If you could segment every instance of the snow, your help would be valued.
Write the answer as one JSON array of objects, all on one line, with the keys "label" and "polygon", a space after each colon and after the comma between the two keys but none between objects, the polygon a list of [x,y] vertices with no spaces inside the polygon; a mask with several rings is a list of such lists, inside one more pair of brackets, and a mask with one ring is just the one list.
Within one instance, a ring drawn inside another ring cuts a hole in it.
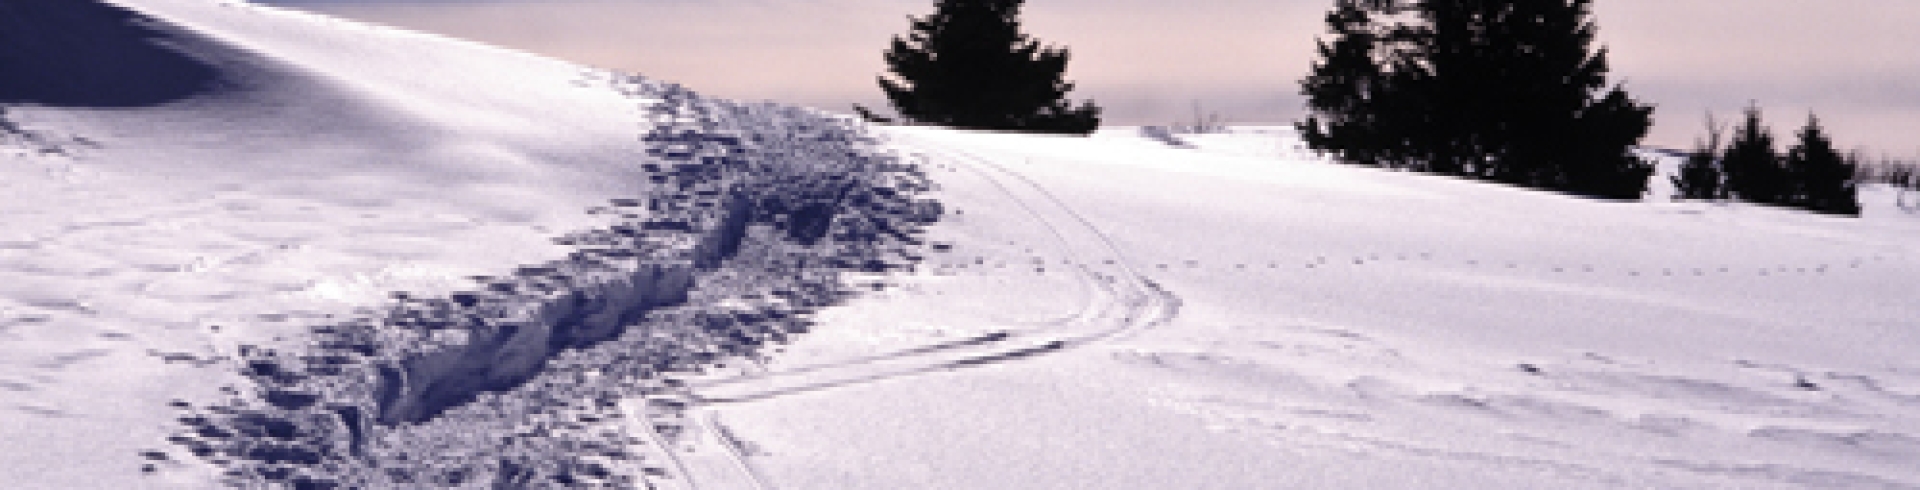
[{"label": "snow", "polygon": [[152,40],[92,2],[8,2],[7,28],[102,31],[102,42],[150,43],[179,50],[181,63],[206,64],[226,79],[210,89],[159,104],[125,107],[74,104],[10,106],[6,118],[50,141],[85,138],[54,153],[30,152],[5,158],[0,179],[8,199],[0,209],[0,262],[7,271],[0,311],[0,378],[10,388],[0,438],[8,441],[3,474],[27,488],[135,488],[155,484],[139,474],[139,451],[159,448],[176,425],[168,400],[201,398],[225,380],[148,354],[228,349],[238,341],[294,333],[298,323],[374,304],[396,289],[431,294],[465,286],[465,277],[562,256],[567,250],[550,242],[561,232],[602,224],[584,211],[611,198],[633,196],[643,175],[631,166],[645,151],[637,138],[640,109],[612,86],[612,75],[549,60],[393,30],[355,26],[288,11],[226,2],[159,0],[126,3],[138,13],[165,20]]},{"label": "snow", "polygon": [[[64,75],[138,75],[141,68],[217,80],[115,101],[108,78],[69,93],[0,85],[0,477],[19,488],[201,488],[272,480],[220,472],[293,466],[370,486],[408,486],[373,475],[372,467],[407,468],[432,486],[541,485],[530,474],[587,461],[659,488],[1920,488],[1920,216],[1898,206],[1898,192],[1867,186],[1863,218],[1837,218],[1735,203],[1599,202],[1475,181],[1336,165],[1302,147],[1283,125],[1186,135],[1111,127],[1089,138],[880,127],[885,153],[849,136],[837,117],[694,97],[667,85],[497,48],[263,6],[212,0],[37,0],[0,6],[0,27],[45,37],[72,31],[142,62],[37,62]],[[318,327],[427,310],[491,285],[548,292],[482,295],[474,308],[493,308],[470,329],[371,331],[381,350],[320,389],[321,405],[371,407],[379,420],[299,427],[327,450],[323,465],[225,463],[170,441],[205,407],[252,407],[275,386],[249,364],[261,349],[332,353]],[[673,182],[720,186],[711,194],[659,185],[718,149],[747,171]],[[943,214],[922,230],[911,208],[915,178],[890,169],[888,154],[924,173]],[[643,257],[585,261],[567,236],[631,246]],[[820,264],[924,255],[912,270]],[[620,202],[673,201],[688,211],[634,211]]]},{"label": "snow", "polygon": [[[1088,302],[1076,287],[1128,272],[1103,264],[1114,257],[1166,292],[1178,313],[1121,338],[1019,362],[716,407],[721,421],[763,453],[758,464],[794,488],[1078,488],[1511,487],[1515,488],[1908,487],[1918,484],[1911,462],[1919,453],[1920,371],[1907,354],[1918,343],[1913,216],[1882,202],[1861,219],[1832,218],[1741,205],[1606,203],[1447,178],[1246,156],[1248,148],[1286,144],[1252,130],[1195,142],[1198,150],[1179,150],[1125,129],[1083,139],[900,129],[895,139],[940,165],[941,201],[962,215],[935,228],[956,243],[918,286],[837,314],[831,325],[856,328],[802,338],[789,352],[795,358],[813,349],[841,356],[854,339],[899,336],[902,325],[927,325],[927,343],[1024,312],[1062,314]],[[984,286],[1013,287],[1021,302],[971,314],[943,305]],[[957,269],[968,264],[1023,264],[1036,256],[1051,272]],[[1056,200],[1049,205],[1072,213],[1030,215],[1006,203]],[[1079,233],[1111,238],[1112,249],[1073,244]],[[1028,323],[1042,336],[1068,328]],[[1870,189],[1867,201],[1890,201],[1883,189]],[[1007,274],[1026,275],[1025,284],[1004,286]]]}]

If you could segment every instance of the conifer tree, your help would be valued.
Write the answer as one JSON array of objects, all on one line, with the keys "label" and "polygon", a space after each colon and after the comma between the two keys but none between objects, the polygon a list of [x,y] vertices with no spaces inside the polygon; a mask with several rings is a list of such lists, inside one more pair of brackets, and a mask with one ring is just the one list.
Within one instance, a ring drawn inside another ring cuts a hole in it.
[{"label": "conifer tree", "polygon": [[1618,86],[1607,88],[1607,51],[1591,47],[1597,30],[1591,18],[1591,0],[1339,0],[1327,23],[1336,38],[1320,45],[1321,58],[1301,85],[1314,115],[1298,126],[1309,144],[1347,160],[1480,178],[1601,197],[1629,199],[1640,197],[1653,168],[1630,151],[1650,128],[1652,109],[1632,99]]},{"label": "conifer tree", "polygon": [[1721,200],[1727,198],[1724,174],[1721,169],[1719,160],[1723,147],[1723,127],[1716,123],[1710,113],[1707,120],[1708,132],[1705,140],[1697,143],[1695,148],[1688,152],[1685,161],[1679,169],[1677,174],[1671,178],[1676,190],[1675,198],[1690,200]]},{"label": "conifer tree", "polygon": [[879,77],[879,83],[903,120],[968,129],[1010,130],[1086,134],[1098,128],[1100,109],[1088,101],[1076,107],[1064,98],[1074,85],[1062,79],[1070,56],[1065,48],[1045,47],[1021,32],[1018,15],[1024,0],[938,0],[933,15],[914,19],[907,37],[895,37],[884,58],[895,78]]},{"label": "conifer tree", "polygon": [[1409,147],[1392,136],[1409,131],[1405,128],[1393,128],[1392,116],[1403,114],[1386,98],[1396,92],[1388,89],[1390,72],[1379,62],[1391,52],[1390,42],[1398,38],[1392,27],[1376,21],[1376,17],[1395,15],[1405,8],[1396,0],[1337,0],[1335,9],[1324,18],[1335,38],[1331,41],[1319,40],[1317,48],[1320,60],[1316,61],[1309,76],[1301,81],[1302,91],[1314,113],[1296,125],[1304,141],[1313,148],[1339,152],[1345,162],[1393,167],[1404,166],[1412,160]]},{"label": "conifer tree", "polygon": [[1746,109],[1744,121],[1737,128],[1722,157],[1721,162],[1729,192],[1734,196],[1749,202],[1778,205],[1787,203],[1789,181],[1780,164],[1780,160],[1771,131],[1764,126],[1760,109],[1756,105]]},{"label": "conifer tree", "polygon": [[1860,211],[1854,179],[1856,164],[1836,150],[1815,116],[1810,116],[1807,125],[1798,133],[1796,145],[1789,150],[1785,159],[1785,172],[1793,178],[1792,192],[1787,202],[1792,205],[1820,213],[1858,216]]}]

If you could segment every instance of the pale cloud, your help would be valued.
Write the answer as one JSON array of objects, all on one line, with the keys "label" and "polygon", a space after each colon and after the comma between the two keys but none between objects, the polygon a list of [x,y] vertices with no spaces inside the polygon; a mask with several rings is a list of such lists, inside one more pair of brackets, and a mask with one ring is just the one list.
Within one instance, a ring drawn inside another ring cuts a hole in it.
[{"label": "pale cloud", "polygon": [[[1801,123],[1809,110],[1818,110],[1844,146],[1866,146],[1908,154],[1920,149],[1920,58],[1912,50],[1920,41],[1920,3],[1904,0],[1598,0],[1601,42],[1611,48],[1615,78],[1660,109],[1650,145],[1685,146],[1698,136],[1706,110],[1730,117],[1751,100],[1759,101],[1782,134]],[[776,100],[843,111],[853,102],[885,107],[873,78],[885,69],[879,55],[893,36],[906,32],[907,16],[928,13],[931,0],[505,0],[461,1],[283,0],[275,2],[348,17],[467,38],[684,83],[701,91],[732,98]],[[1042,41],[1069,47],[1073,52],[1068,78],[1079,83],[1075,98],[1092,98],[1107,107],[1110,124],[1153,124],[1189,118],[1195,104],[1239,122],[1288,122],[1302,115],[1296,82],[1306,72],[1329,0],[1030,0],[1025,18],[1027,30]]]}]

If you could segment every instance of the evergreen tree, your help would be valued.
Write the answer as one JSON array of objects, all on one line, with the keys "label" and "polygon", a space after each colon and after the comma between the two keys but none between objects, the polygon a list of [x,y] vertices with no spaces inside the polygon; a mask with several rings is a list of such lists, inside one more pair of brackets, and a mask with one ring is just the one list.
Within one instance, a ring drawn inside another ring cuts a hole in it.
[{"label": "evergreen tree", "polygon": [[1414,160],[1404,141],[1394,139],[1394,135],[1408,132],[1406,128],[1392,128],[1392,116],[1403,115],[1387,97],[1397,92],[1388,89],[1390,72],[1379,62],[1391,52],[1390,41],[1402,39],[1391,27],[1376,22],[1375,17],[1394,15],[1406,7],[1394,0],[1337,0],[1335,9],[1324,18],[1334,36],[1333,42],[1319,41],[1317,50],[1321,59],[1314,64],[1310,75],[1301,81],[1302,92],[1316,113],[1296,125],[1304,141],[1313,148],[1338,152],[1346,162],[1394,167],[1403,166]]},{"label": "evergreen tree", "polygon": [[1608,198],[1638,199],[1653,167],[1630,152],[1651,126],[1651,108],[1634,101],[1621,87],[1606,88],[1607,51],[1591,47],[1597,29],[1591,19],[1591,0],[1339,0],[1327,20],[1335,39],[1320,44],[1320,56],[1302,87],[1313,115],[1299,125],[1303,138],[1314,148],[1335,153],[1344,160],[1480,178]]},{"label": "evergreen tree", "polygon": [[1854,175],[1856,170],[1856,163],[1836,151],[1817,118],[1810,115],[1807,125],[1798,133],[1797,144],[1788,151],[1785,161],[1785,172],[1791,176],[1794,184],[1786,203],[1820,213],[1857,216],[1860,212]]},{"label": "evergreen tree", "polygon": [[1771,132],[1763,124],[1761,111],[1756,107],[1746,109],[1744,122],[1735,129],[1733,139],[1729,142],[1721,161],[1729,192],[1734,196],[1749,202],[1778,205],[1787,203],[1789,181],[1780,164],[1780,159]]},{"label": "evergreen tree", "polygon": [[1675,198],[1691,200],[1719,200],[1727,198],[1724,176],[1718,161],[1723,147],[1723,130],[1710,113],[1707,120],[1708,134],[1705,140],[1696,144],[1695,148],[1688,152],[1686,159],[1675,176],[1671,178],[1676,190]]},{"label": "evergreen tree", "polygon": [[895,37],[884,58],[896,78],[879,77],[879,83],[902,118],[916,122],[971,129],[1014,130],[1082,134],[1089,133],[1098,128],[1100,109],[1088,101],[1076,107],[1064,98],[1074,85],[1062,79],[1069,57],[1067,50],[1044,46],[1020,32],[1019,11],[1024,0],[937,0],[935,14],[912,20],[910,33],[906,38]]}]

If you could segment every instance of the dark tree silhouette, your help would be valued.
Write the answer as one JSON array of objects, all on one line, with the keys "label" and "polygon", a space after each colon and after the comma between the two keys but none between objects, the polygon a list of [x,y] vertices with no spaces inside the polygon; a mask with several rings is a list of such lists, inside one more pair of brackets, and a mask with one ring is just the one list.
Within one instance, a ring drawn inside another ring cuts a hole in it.
[{"label": "dark tree silhouette", "polygon": [[1695,148],[1688,152],[1685,161],[1679,169],[1677,174],[1671,178],[1676,190],[1675,198],[1691,200],[1722,200],[1728,198],[1724,175],[1721,169],[1719,159],[1724,146],[1723,137],[1724,129],[1710,113],[1707,118],[1708,133],[1704,141],[1698,142]]},{"label": "dark tree silhouette", "polygon": [[1479,178],[1598,197],[1632,199],[1640,197],[1653,168],[1630,151],[1650,128],[1652,109],[1633,100],[1621,87],[1606,88],[1607,51],[1591,47],[1596,33],[1588,0],[1340,0],[1326,21],[1335,39],[1320,44],[1320,58],[1301,85],[1313,115],[1298,126],[1308,144],[1351,162],[1398,167]]},{"label": "dark tree silhouette", "polygon": [[1346,162],[1396,167],[1411,165],[1413,150],[1405,140],[1395,138],[1411,131],[1403,125],[1411,122],[1392,118],[1409,114],[1388,98],[1401,93],[1390,89],[1392,72],[1384,64],[1395,47],[1391,44],[1403,40],[1405,32],[1377,19],[1397,14],[1406,8],[1396,0],[1338,0],[1335,9],[1324,18],[1334,36],[1333,41],[1318,40],[1319,59],[1313,66],[1310,75],[1301,82],[1302,90],[1313,113],[1296,126],[1305,142],[1313,148],[1338,152]]},{"label": "dark tree silhouette", "polygon": [[1756,105],[1746,109],[1743,123],[1735,129],[1734,134],[1721,159],[1722,168],[1725,173],[1728,189],[1732,195],[1749,202],[1779,205],[1786,204],[1790,193],[1791,181],[1781,165],[1781,159],[1770,130],[1764,126],[1760,109]]},{"label": "dark tree silhouette", "polygon": [[[1074,107],[1064,96],[1074,87],[1062,78],[1070,56],[1064,48],[1046,47],[1020,32],[1019,10],[1025,0],[938,0],[934,14],[913,20],[907,37],[895,37],[884,58],[895,78],[879,77],[879,83],[902,118],[909,121],[961,128],[1087,134],[1098,128],[1100,109],[1088,101]],[[872,112],[857,108],[870,117]]]},{"label": "dark tree silhouette", "polygon": [[1784,171],[1793,178],[1793,189],[1788,204],[1821,213],[1856,216],[1860,213],[1854,176],[1856,168],[1855,162],[1837,152],[1816,116],[1810,116],[1807,124],[1797,135],[1796,145],[1787,152]]}]

